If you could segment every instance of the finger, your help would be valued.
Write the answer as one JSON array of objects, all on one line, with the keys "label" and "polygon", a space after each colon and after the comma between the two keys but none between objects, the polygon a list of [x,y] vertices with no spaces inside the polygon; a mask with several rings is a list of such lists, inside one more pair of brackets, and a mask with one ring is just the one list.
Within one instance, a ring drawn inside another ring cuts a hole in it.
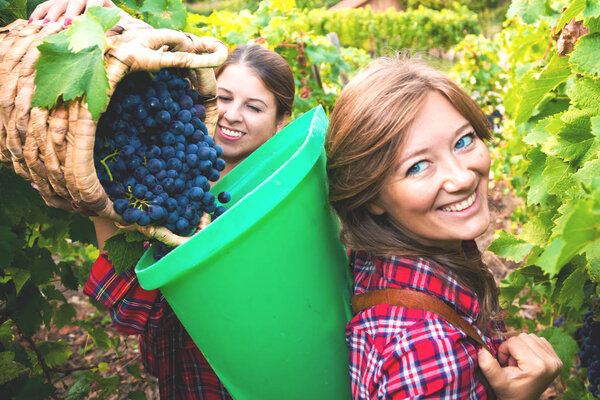
[{"label": "finger", "polygon": [[104,1],[106,0],[89,0],[86,2],[85,9],[86,11],[91,7],[95,6],[104,7],[106,2]]},{"label": "finger", "polygon": [[85,0],[70,0],[64,14],[65,19],[67,18],[71,19],[76,17],[82,14],[86,8],[86,4]]},{"label": "finger", "polygon": [[51,8],[48,11],[45,17],[44,21],[53,22],[57,21],[61,17],[62,17],[68,5],[68,1],[64,0],[55,0],[52,4]]},{"label": "finger", "polygon": [[31,14],[30,17],[30,21],[35,21],[40,20],[45,17],[48,11],[52,5],[52,1],[48,0],[38,5]]},{"label": "finger", "polygon": [[489,351],[481,349],[478,353],[478,365],[484,375],[492,387],[495,389],[506,385],[507,381],[507,377],[502,368],[498,362],[492,355]]}]

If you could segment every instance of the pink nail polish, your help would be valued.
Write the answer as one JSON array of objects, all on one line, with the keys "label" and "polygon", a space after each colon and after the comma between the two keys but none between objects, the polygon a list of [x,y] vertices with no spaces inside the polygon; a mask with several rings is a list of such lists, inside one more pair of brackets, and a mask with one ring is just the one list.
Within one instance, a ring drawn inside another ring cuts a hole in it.
[{"label": "pink nail polish", "polygon": [[43,20],[43,24],[46,24],[50,22],[51,21],[47,18]]},{"label": "pink nail polish", "polygon": [[72,19],[70,18],[66,18],[64,21],[64,26],[68,26],[72,24]]},{"label": "pink nail polish", "polygon": [[29,25],[33,20],[33,18],[30,18],[28,21]]}]

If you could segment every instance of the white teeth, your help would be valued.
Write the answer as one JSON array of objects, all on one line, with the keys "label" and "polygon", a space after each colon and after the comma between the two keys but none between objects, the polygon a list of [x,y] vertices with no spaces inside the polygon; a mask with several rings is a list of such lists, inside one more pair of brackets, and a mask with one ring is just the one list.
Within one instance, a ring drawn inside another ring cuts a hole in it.
[{"label": "white teeth", "polygon": [[475,192],[465,200],[459,203],[454,204],[448,207],[446,207],[442,208],[443,211],[454,212],[461,211],[471,206],[474,202],[476,197],[476,193]]},{"label": "white teeth", "polygon": [[231,130],[224,127],[221,127],[221,129],[227,136],[236,137],[240,137],[244,135],[244,133],[242,132]]}]

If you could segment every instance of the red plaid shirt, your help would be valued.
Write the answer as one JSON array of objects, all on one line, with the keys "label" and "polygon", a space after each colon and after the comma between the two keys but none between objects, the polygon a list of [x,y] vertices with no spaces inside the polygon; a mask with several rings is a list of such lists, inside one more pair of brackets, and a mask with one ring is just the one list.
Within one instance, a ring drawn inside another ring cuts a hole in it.
[{"label": "red plaid shirt", "polygon": [[[427,311],[387,305],[377,305],[359,313],[346,325],[346,338],[350,348],[350,374],[354,399],[487,399],[486,391],[476,376],[478,346],[464,333],[439,316]],[[453,307],[457,313],[477,329],[475,325],[479,310],[479,304],[474,293],[458,283],[452,274],[438,265],[419,257],[377,257],[364,252],[351,251],[349,255],[354,274],[354,294],[360,294],[370,290],[386,288],[402,288],[425,292],[442,300]],[[495,354],[503,338],[496,336],[491,336],[477,330]],[[467,242],[467,246],[475,246],[474,242]]]},{"label": "red plaid shirt", "polygon": [[84,293],[98,301],[109,309],[111,317],[117,329],[128,334],[140,334],[140,349],[146,370],[158,378],[161,399],[201,399],[212,400],[231,399],[231,397],[202,354],[183,327],[162,295],[158,290],[148,291],[141,289],[133,268],[120,275],[115,274],[114,268],[106,256],[102,253],[93,266],[89,277],[84,288]]}]

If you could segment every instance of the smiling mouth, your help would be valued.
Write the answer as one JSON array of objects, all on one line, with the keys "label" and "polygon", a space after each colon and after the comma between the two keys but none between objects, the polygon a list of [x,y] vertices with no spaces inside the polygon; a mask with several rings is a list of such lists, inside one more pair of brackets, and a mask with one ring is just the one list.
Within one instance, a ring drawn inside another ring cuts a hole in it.
[{"label": "smiling mouth", "polygon": [[446,207],[442,207],[441,210],[448,212],[458,212],[466,209],[470,207],[475,202],[476,196],[476,192],[475,192],[463,201],[458,203],[456,203]]},{"label": "smiling mouth", "polygon": [[237,138],[241,137],[246,134],[243,132],[233,130],[220,126],[222,132],[227,136]]}]

